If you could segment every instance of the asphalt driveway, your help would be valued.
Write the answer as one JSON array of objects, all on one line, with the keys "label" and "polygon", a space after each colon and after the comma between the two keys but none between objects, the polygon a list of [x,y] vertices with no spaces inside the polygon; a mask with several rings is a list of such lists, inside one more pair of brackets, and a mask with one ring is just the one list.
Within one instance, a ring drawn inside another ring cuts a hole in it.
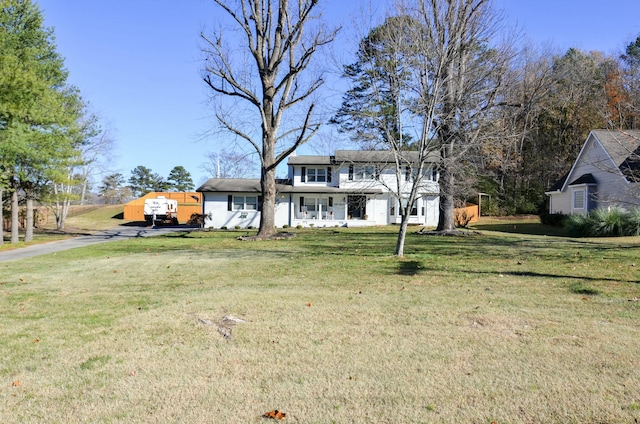
[{"label": "asphalt driveway", "polygon": [[99,232],[92,235],[85,235],[63,240],[33,245],[11,250],[0,252],[0,262],[22,259],[45,254],[55,253],[60,251],[82,247],[98,243],[136,238],[141,237],[148,237],[183,231],[191,231],[197,228],[186,226],[156,227],[142,227],[120,226],[113,229]]}]

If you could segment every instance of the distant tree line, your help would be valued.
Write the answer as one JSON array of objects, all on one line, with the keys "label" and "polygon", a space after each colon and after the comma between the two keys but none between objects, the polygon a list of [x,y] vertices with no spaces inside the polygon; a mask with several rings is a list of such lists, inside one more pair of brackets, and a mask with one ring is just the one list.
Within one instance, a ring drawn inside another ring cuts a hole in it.
[{"label": "distant tree line", "polygon": [[547,210],[545,191],[569,171],[591,129],[623,130],[640,128],[640,35],[617,55],[608,55],[594,51],[588,52],[573,48],[562,54],[553,54],[528,47],[523,50],[516,65],[507,73],[504,94],[505,104],[519,104],[519,108],[505,107],[496,118],[495,125],[501,135],[481,143],[470,159],[477,176],[475,187],[478,191],[491,195],[492,201],[485,205],[491,214],[541,213]]},{"label": "distant tree line", "polygon": [[175,166],[170,172],[166,179],[159,174],[144,166],[140,165],[133,169],[128,180],[120,173],[114,173],[106,176],[99,187],[98,192],[103,201],[108,204],[123,203],[132,197],[141,197],[150,192],[167,192],[171,191],[176,192],[193,191],[195,187],[190,173],[182,166]]}]

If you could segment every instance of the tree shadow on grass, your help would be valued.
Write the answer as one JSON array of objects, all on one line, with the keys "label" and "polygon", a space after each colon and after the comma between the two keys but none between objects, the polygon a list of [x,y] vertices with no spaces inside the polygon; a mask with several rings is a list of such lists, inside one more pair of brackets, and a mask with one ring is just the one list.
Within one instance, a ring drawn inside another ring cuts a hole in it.
[{"label": "tree shadow on grass", "polygon": [[[459,270],[467,275],[488,276],[507,276],[531,278],[543,278],[552,279],[569,280],[578,282],[583,281],[597,281],[622,282],[636,284],[640,284],[640,280],[636,279],[624,279],[604,277],[592,276],[547,273],[528,271],[486,271],[467,269]],[[450,268],[446,270],[437,266],[432,267],[426,266],[421,262],[417,261],[401,261],[397,267],[391,268],[389,274],[415,276],[421,274],[431,274],[441,272],[456,272]]]},{"label": "tree shadow on grass", "polygon": [[475,230],[479,230],[501,232],[514,234],[539,235],[569,237],[564,228],[555,226],[546,225],[539,223],[523,223],[515,222],[513,223],[485,224],[474,224],[471,228]]},{"label": "tree shadow on grass", "polygon": [[[624,280],[613,278],[586,276],[563,275],[559,274],[542,273],[527,271],[510,271],[500,273],[499,274],[506,275],[525,277],[544,278],[563,279],[567,279],[585,281],[601,281],[622,282],[626,282],[636,284],[640,284],[640,280],[631,280],[633,279]],[[497,274],[499,273],[490,273],[493,274]],[[482,273],[487,273],[485,272],[479,272]]]},{"label": "tree shadow on grass", "polygon": [[404,275],[417,275],[423,267],[421,261],[410,260],[408,261],[400,261],[399,263],[398,270],[397,274]]}]

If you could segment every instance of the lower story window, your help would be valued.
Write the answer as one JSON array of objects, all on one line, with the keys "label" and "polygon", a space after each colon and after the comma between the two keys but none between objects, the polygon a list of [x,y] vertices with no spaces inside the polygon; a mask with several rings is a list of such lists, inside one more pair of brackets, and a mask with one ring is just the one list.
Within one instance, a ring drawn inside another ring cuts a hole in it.
[{"label": "lower story window", "polygon": [[258,196],[233,196],[233,210],[257,210],[258,200]]},{"label": "lower story window", "polygon": [[318,212],[327,211],[328,202],[326,198],[305,198],[305,204],[308,212]]},{"label": "lower story window", "polygon": [[[413,204],[409,211],[411,216],[418,216],[418,209],[417,205],[418,203],[418,199],[416,199]],[[400,214],[402,210],[396,201],[392,205],[390,209],[390,214],[391,216],[395,216],[396,212],[396,206],[398,209],[398,213]],[[420,209],[422,210],[422,214],[424,215],[424,206]]]}]

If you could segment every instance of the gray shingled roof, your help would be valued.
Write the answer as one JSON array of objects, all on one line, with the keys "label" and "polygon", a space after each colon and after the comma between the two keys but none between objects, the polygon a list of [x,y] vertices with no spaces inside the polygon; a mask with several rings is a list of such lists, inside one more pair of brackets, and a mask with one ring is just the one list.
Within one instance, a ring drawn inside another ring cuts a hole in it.
[{"label": "gray shingled roof", "polygon": [[[603,147],[611,157],[615,164],[630,181],[636,181],[629,176],[636,174],[640,168],[640,130],[627,130],[619,131],[600,129],[598,130],[592,130],[591,133],[599,140]],[[562,178],[552,185],[548,191],[559,191],[563,188],[569,175],[565,174]],[[581,177],[577,180],[570,184],[575,184]]]},{"label": "gray shingled roof", "polygon": [[331,165],[331,156],[321,156],[303,155],[301,156],[290,156],[288,160],[288,164],[293,165]]},{"label": "gray shingled roof", "polygon": [[[395,163],[394,154],[390,151],[369,151],[347,150],[337,150],[335,156],[336,162],[341,163],[347,162],[360,163]],[[407,162],[417,162],[418,158],[418,151],[408,151],[401,154],[402,158]],[[437,162],[439,158],[438,152],[434,151],[429,154],[428,159],[429,162]]]},{"label": "gray shingled roof", "polygon": [[[240,193],[261,193],[260,179],[239,179],[211,178],[196,190],[198,192],[217,192]],[[350,190],[327,186],[293,186],[289,184],[276,184],[276,190],[280,193],[312,193],[335,194],[346,194],[355,192],[359,194],[382,194],[382,189],[352,189]]]},{"label": "gray shingled roof", "polygon": [[246,192],[253,193],[251,192],[261,193],[260,179],[256,179],[211,178],[196,190],[198,192]]},{"label": "gray shingled roof", "polygon": [[612,158],[615,163],[618,167],[622,166],[626,160],[633,156],[640,146],[640,130],[626,130],[622,131],[602,130],[593,130],[592,132],[597,138]]},{"label": "gray shingled roof", "polygon": [[[348,163],[395,163],[393,152],[389,151],[374,151],[370,150],[366,151],[358,150],[337,150],[334,156],[315,156],[311,155],[291,156],[288,160],[288,164],[293,165],[326,165]],[[405,162],[416,162],[418,159],[418,151],[408,151],[401,154]],[[429,153],[427,160],[429,162],[436,162],[440,159],[437,151]]]}]

